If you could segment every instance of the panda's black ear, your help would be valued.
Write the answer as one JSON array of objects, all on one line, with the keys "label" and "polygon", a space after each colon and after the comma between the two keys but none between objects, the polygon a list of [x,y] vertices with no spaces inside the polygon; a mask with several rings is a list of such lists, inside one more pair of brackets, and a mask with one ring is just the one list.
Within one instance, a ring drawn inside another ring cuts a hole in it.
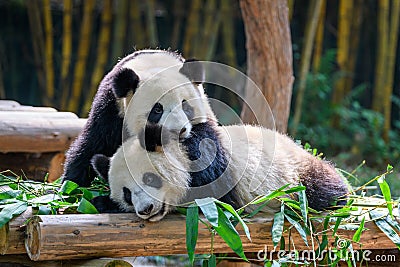
[{"label": "panda's black ear", "polygon": [[139,78],[137,74],[132,70],[127,68],[123,68],[119,70],[118,70],[113,79],[112,86],[113,91],[116,97],[119,98],[123,98],[127,96],[130,91],[135,92],[138,86],[139,82]]},{"label": "panda's black ear", "polygon": [[186,59],[184,63],[179,72],[186,76],[192,82],[196,84],[202,84],[205,80],[205,71],[202,63],[195,59]]},{"label": "panda's black ear", "polygon": [[91,164],[93,168],[100,177],[107,181],[108,181],[108,173],[110,166],[110,159],[106,156],[102,154],[96,154],[92,157],[91,162]]}]

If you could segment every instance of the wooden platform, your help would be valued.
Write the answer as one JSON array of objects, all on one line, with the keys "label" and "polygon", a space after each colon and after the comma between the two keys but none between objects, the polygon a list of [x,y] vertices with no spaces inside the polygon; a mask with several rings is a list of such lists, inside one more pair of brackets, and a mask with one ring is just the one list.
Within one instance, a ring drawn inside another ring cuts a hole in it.
[{"label": "wooden platform", "polygon": [[47,107],[36,107],[20,105],[18,102],[7,100],[0,100],[0,171],[4,171],[9,169],[19,175],[26,175],[27,178],[40,181],[42,182],[47,172],[49,173],[48,181],[52,181],[58,178],[62,173],[62,165],[64,161],[64,153],[71,143],[78,135],[86,122],[86,120],[78,118],[74,113],[68,112],[58,112],[56,109]]}]

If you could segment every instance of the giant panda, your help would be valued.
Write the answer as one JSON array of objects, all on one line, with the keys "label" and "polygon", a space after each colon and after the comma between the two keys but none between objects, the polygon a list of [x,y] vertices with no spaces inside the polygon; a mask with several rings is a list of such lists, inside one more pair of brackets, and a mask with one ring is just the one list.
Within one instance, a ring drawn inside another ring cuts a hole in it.
[{"label": "giant panda", "polygon": [[[338,205],[344,205],[348,187],[331,163],[313,156],[288,137],[274,131],[256,126],[242,125],[212,127],[220,146],[218,149],[207,143],[204,148],[199,148],[201,152],[212,151],[215,157],[221,157],[218,150],[223,154],[226,162],[221,172],[221,165],[211,165],[206,173],[213,177],[204,178],[212,181],[207,184],[199,182],[193,183],[193,177],[190,167],[192,162],[186,155],[185,147],[180,145],[176,138],[174,142],[168,141],[171,135],[165,135],[161,133],[162,127],[147,129],[147,133],[139,139],[131,139],[124,144],[110,160],[108,176],[111,192],[111,198],[124,212],[135,211],[139,217],[155,221],[163,218],[168,211],[172,210],[174,206],[192,201],[196,198],[209,196],[219,198],[229,192],[230,196],[224,200],[236,208],[243,206],[258,196],[267,194],[287,184],[294,186],[301,183],[306,186],[306,193],[310,207],[320,211]],[[276,201],[263,208],[266,215],[271,217],[279,208],[279,203]],[[255,206],[246,206],[245,212],[250,212],[254,210]],[[204,187],[199,192],[195,192],[199,184]],[[95,169],[101,169],[102,165],[99,160]],[[162,142],[156,139],[161,137],[165,138]],[[147,181],[151,175],[151,183]],[[162,143],[162,149],[158,147]],[[145,141],[141,138],[150,139]]]},{"label": "giant panda", "polygon": [[[82,186],[89,186],[95,175],[89,166],[91,158],[96,154],[103,154],[109,157],[113,155],[122,143],[123,136],[135,136],[148,123],[154,125],[158,124],[175,131],[183,138],[188,137],[193,124],[205,122],[207,117],[212,118],[213,114],[208,105],[194,104],[188,109],[185,104],[192,102],[204,101],[205,97],[201,82],[202,78],[195,75],[203,75],[193,68],[192,60],[186,60],[175,52],[160,50],[141,50],[133,53],[120,60],[102,80],[93,101],[87,122],[80,134],[66,153],[66,160],[64,165],[63,180],[71,180]],[[163,102],[157,99],[164,94]],[[164,95],[173,88],[174,92]],[[173,102],[174,107],[167,106]]]}]

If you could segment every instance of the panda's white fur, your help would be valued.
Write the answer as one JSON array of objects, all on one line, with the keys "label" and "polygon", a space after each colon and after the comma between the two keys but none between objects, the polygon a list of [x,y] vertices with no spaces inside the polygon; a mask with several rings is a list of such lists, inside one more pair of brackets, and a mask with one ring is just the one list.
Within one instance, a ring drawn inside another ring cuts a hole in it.
[{"label": "panda's white fur", "polygon": [[[343,195],[347,192],[343,186],[343,182],[330,164],[311,155],[286,136],[271,130],[259,127],[246,125],[234,125],[236,126],[215,127],[228,158],[228,164],[224,174],[231,176],[230,180],[233,184],[229,187],[236,197],[237,205],[242,206],[249,202],[258,196],[267,194],[287,184],[294,186],[301,182],[306,185],[320,187],[320,192],[328,192],[324,186],[338,186],[334,190],[338,190],[336,197]],[[185,157],[173,155],[180,155],[183,151],[172,141],[163,147],[163,152],[146,152],[139,144],[138,140],[128,140],[112,159],[109,175],[109,181],[111,189],[111,198],[127,211],[132,211],[134,207],[139,210],[150,205],[157,207],[150,216],[139,216],[153,220],[160,220],[175,205],[182,204],[182,201],[193,201],[191,194],[193,189],[189,186],[190,174],[190,163]],[[134,181],[130,175],[141,178],[145,172],[154,172],[161,176],[167,182],[160,188],[148,188],[139,180]],[[268,216],[272,216],[279,207],[279,203],[271,202],[263,210]],[[128,188],[132,193],[133,206],[127,205],[123,192],[122,187]],[[217,197],[212,183],[201,189],[210,196]],[[316,168],[321,174],[316,180],[310,181],[309,171],[313,172]],[[158,214],[162,206],[161,201],[165,201],[167,208],[162,213]],[[250,212],[256,207],[247,205],[246,211]],[[135,197],[134,191],[144,195],[141,197]]]},{"label": "panda's white fur", "polygon": [[[130,138],[119,148],[110,161],[110,167],[108,176],[111,193],[110,198],[117,203],[122,210],[128,212],[136,212],[139,217],[153,221],[157,221],[164,217],[169,211],[175,207],[186,194],[190,177],[190,174],[185,171],[188,167],[188,162],[184,159],[179,161],[171,157],[167,158],[165,154],[156,152],[147,152],[140,144],[138,138]],[[149,174],[153,174],[162,181],[162,186],[153,187],[147,184],[142,180]],[[132,205],[127,203],[124,188],[129,189]],[[148,213],[140,213],[144,210],[148,210]]]}]

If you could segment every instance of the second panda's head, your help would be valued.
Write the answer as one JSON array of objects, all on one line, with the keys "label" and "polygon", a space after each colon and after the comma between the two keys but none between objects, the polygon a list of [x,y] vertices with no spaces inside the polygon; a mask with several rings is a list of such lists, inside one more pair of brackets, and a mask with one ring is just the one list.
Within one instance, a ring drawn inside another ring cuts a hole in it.
[{"label": "second panda's head", "polygon": [[192,126],[199,123],[205,122],[210,119],[215,121],[215,116],[211,109],[201,83],[204,79],[204,72],[200,62],[189,60],[186,61],[176,54],[168,51],[155,50],[151,50],[146,53],[142,52],[121,61],[111,75],[113,91],[120,103],[120,110],[123,110],[124,122],[126,129],[130,136],[137,135],[148,123],[162,126],[173,132],[183,139],[189,137]]},{"label": "second panda's head", "polygon": [[110,198],[117,203],[122,210],[129,212],[135,212],[140,218],[152,221],[157,221],[163,218],[166,214],[177,206],[187,193],[190,179],[185,160],[177,160],[175,156],[172,158],[162,152],[147,152],[142,141],[136,138],[130,138],[120,147],[111,159],[101,155],[96,155],[92,160],[92,164],[96,170],[103,178],[108,179],[110,187]]}]

